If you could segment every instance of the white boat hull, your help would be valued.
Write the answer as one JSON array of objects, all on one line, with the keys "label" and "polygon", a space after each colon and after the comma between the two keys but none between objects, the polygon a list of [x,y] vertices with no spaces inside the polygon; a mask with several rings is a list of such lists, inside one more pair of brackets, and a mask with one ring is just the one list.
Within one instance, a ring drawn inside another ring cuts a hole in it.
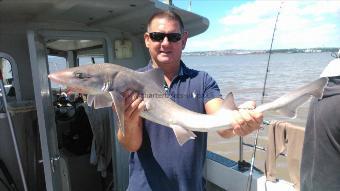
[{"label": "white boat hull", "polygon": [[[204,173],[207,180],[211,183],[215,185],[223,190],[234,191],[246,191],[246,187],[249,173],[249,171],[242,172],[238,170],[238,166],[237,162],[231,160],[215,153],[208,151],[206,163],[206,168]],[[294,191],[293,184],[284,180],[279,180],[276,182],[266,181],[265,175],[261,172],[254,170],[251,188],[251,191]],[[216,188],[209,188],[209,186],[207,190],[216,190]]]}]

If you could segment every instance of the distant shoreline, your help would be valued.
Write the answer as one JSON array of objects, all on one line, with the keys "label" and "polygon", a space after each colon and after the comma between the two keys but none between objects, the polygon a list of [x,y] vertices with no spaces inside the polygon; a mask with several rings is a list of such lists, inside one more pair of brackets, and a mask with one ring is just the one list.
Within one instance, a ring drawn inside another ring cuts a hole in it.
[{"label": "distant shoreline", "polygon": [[[249,50],[233,49],[229,49],[231,50],[227,50],[207,51],[203,51],[187,52],[183,52],[183,56],[215,56],[234,55],[238,55],[257,54],[265,54],[270,52],[267,50]],[[272,53],[312,53],[331,52],[338,52],[340,48],[311,48],[299,49],[293,48],[295,49],[278,49],[272,50]]]}]

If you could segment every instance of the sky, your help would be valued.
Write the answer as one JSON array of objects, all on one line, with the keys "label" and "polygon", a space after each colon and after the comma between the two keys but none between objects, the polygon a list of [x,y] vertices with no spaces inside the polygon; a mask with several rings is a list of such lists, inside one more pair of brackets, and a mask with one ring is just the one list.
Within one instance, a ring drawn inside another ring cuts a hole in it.
[{"label": "sky", "polygon": [[[186,46],[185,52],[234,49],[261,50],[268,50],[270,47],[271,40],[278,11],[280,11],[273,43],[273,49],[296,48],[335,47],[340,47],[340,0],[285,0],[285,1],[273,0],[191,0],[191,11],[209,19],[209,28],[203,33],[189,39]],[[190,0],[173,0],[174,5],[183,9],[188,10]]]}]

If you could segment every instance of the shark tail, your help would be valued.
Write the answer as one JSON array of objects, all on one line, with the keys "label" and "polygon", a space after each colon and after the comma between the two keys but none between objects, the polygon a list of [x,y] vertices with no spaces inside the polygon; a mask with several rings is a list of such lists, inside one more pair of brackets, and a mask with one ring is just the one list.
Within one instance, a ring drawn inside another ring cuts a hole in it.
[{"label": "shark tail", "polygon": [[297,99],[293,102],[284,106],[285,107],[278,108],[276,111],[281,114],[285,116],[289,117],[293,119],[296,118],[297,114],[297,108],[304,103],[310,99],[311,95],[305,94],[307,95],[302,96],[298,99]]},{"label": "shark tail", "polygon": [[[274,110],[286,116],[291,118],[295,118],[297,114],[297,108],[301,105],[307,101],[313,96],[316,98],[321,98],[323,95],[323,91],[328,81],[328,78],[321,78],[319,79],[314,81],[306,85],[299,88],[293,92],[287,94],[279,98],[273,102],[268,103],[261,105],[255,109],[259,112],[263,112],[269,110]],[[278,102],[283,99],[285,99],[290,96],[295,97],[295,99],[287,104],[277,108],[273,106],[274,102]]]},{"label": "shark tail", "polygon": [[301,87],[300,90],[305,91],[305,94],[301,96],[301,97],[286,105],[285,106],[285,107],[278,108],[277,111],[282,114],[291,118],[296,118],[297,114],[297,108],[304,103],[309,100],[312,96],[319,99],[322,98],[324,89],[328,81],[328,78],[319,78],[319,79],[312,82],[311,83]]}]

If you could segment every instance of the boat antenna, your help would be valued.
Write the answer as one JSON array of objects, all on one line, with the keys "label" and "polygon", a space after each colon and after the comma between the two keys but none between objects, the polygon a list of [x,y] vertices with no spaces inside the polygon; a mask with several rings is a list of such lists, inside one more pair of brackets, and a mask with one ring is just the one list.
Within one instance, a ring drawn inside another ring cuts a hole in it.
[{"label": "boat antenna", "polygon": [[[0,87],[2,95],[2,97],[6,112],[8,121],[10,128],[12,138],[14,146],[18,164],[21,177],[23,186],[24,187],[24,191],[28,191],[27,185],[24,173],[20,155],[18,146],[13,125],[10,114],[8,108],[8,104],[6,98],[6,94],[3,81],[2,68],[0,68]],[[0,62],[2,62],[2,60],[0,57]]]},{"label": "boat antenna", "polygon": [[[275,23],[272,36],[271,41],[267,63],[265,76],[263,89],[262,93],[261,104],[263,104],[265,95],[266,85],[268,75],[269,71],[269,66],[272,52],[272,48],[276,30],[277,24],[281,9],[282,9],[283,2],[282,0],[277,14]],[[255,159],[256,153],[257,145],[259,130],[259,128],[256,133],[256,134],[253,147],[253,151],[250,168],[249,175],[248,175],[246,191],[250,191],[251,190],[252,178],[254,166]],[[264,121],[264,124],[269,124],[268,122]]]}]

